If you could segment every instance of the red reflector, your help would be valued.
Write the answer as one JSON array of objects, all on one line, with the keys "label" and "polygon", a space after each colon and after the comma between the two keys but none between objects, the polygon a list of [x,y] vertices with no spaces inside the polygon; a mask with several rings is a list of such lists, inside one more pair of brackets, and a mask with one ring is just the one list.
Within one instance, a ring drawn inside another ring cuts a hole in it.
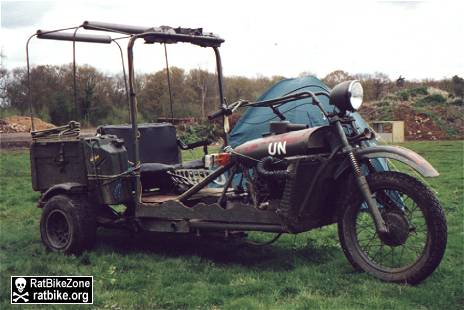
[{"label": "red reflector", "polygon": [[223,166],[227,165],[230,161],[230,154],[228,153],[220,153],[215,155],[215,163],[218,165]]}]

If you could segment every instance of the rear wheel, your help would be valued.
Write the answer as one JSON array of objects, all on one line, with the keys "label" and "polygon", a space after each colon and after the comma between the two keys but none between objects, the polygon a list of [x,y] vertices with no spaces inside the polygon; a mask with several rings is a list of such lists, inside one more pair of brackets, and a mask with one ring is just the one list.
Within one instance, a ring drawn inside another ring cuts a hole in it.
[{"label": "rear wheel", "polygon": [[65,195],[56,195],[51,198],[45,203],[40,224],[41,237],[44,244],[49,250],[57,252],[62,252],[66,254],[79,254],[92,246],[95,239],[96,231],[96,222],[93,207],[84,195],[75,195],[71,196]]},{"label": "rear wheel", "polygon": [[438,266],[444,254],[447,240],[447,230],[445,217],[442,209],[434,194],[418,180],[408,175],[396,172],[382,172],[372,174],[367,177],[370,188],[376,200],[381,213],[389,231],[386,236],[378,236],[373,219],[359,192],[354,191],[341,212],[338,223],[340,241],[345,255],[354,267],[365,271],[384,281],[415,284],[420,282],[430,275]]}]

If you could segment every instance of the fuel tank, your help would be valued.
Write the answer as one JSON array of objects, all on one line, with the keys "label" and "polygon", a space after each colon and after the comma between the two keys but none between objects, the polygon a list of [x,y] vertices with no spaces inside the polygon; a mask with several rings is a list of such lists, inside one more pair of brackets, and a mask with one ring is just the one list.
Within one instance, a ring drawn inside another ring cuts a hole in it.
[{"label": "fuel tank", "polygon": [[330,129],[328,126],[321,126],[279,134],[275,134],[249,141],[235,148],[234,151],[256,159],[260,159],[267,156],[282,157],[286,157],[300,155],[307,155],[325,152],[329,152],[329,146],[326,137]]}]

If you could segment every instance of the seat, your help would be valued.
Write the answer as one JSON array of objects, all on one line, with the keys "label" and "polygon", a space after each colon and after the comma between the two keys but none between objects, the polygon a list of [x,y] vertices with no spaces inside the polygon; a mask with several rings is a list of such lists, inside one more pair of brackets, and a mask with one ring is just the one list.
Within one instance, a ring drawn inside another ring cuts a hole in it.
[{"label": "seat", "polygon": [[140,171],[142,187],[143,189],[158,188],[166,188],[172,186],[172,181],[170,177],[167,173],[169,171],[173,171],[176,167],[173,165],[158,163],[142,163],[141,166]]},{"label": "seat", "polygon": [[194,160],[180,164],[173,165],[158,163],[142,163],[140,169],[142,188],[147,189],[154,188],[158,188],[163,189],[170,188],[174,185],[171,176],[167,172],[172,172],[178,169],[196,169],[203,168],[204,165],[202,160]]}]

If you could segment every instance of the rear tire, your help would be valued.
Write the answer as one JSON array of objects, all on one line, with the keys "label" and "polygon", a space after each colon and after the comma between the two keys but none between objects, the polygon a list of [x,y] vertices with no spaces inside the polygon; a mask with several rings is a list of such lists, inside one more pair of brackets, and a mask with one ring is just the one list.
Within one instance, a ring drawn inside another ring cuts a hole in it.
[{"label": "rear tire", "polygon": [[93,206],[84,195],[56,195],[51,198],[45,203],[40,223],[41,238],[47,249],[56,252],[61,252],[67,254],[79,254],[83,251],[91,248],[94,242],[97,228]]},{"label": "rear tire", "polygon": [[[429,189],[416,179],[406,174],[388,171],[376,173],[367,176],[369,186],[376,199],[383,217],[392,234],[387,237],[380,238],[375,230],[374,222],[358,190],[353,190],[341,210],[338,222],[339,239],[345,256],[355,268],[363,270],[384,281],[414,284],[421,282],[431,274],[438,266],[444,254],[447,241],[447,229],[445,216],[439,202],[435,196]],[[413,216],[420,212],[423,219]],[[423,231],[423,238],[419,237]]]}]

